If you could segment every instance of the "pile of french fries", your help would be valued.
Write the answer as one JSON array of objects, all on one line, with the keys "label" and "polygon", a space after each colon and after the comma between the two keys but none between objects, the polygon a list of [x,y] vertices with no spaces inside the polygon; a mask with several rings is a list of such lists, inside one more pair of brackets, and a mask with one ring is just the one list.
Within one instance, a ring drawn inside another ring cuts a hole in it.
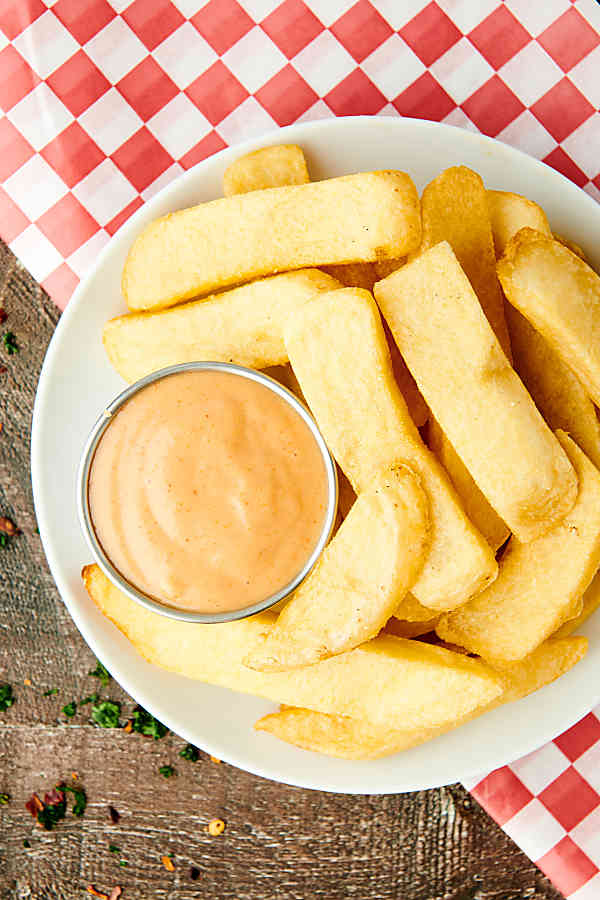
[{"label": "pile of french fries", "polygon": [[223,625],[194,625],[157,615],[124,596],[93,564],[82,571],[87,590],[100,609],[150,662],[186,676],[271,699],[282,706],[255,727],[305,749],[351,759],[377,758],[420,744],[496,706],[523,697],[565,673],[585,655],[587,640],[572,633],[600,604],[600,364],[600,280],[577,247],[552,233],[542,208],[520,195],[486,189],[479,174],[461,166],[445,170],[419,196],[408,174],[392,171],[363,173],[311,183],[302,149],[294,146],[268,147],[235,161],[224,174],[224,198],[166,216],[147,226],[132,246],[123,273],[123,294],[131,312],[106,323],[103,339],[110,362],[129,383],[171,364],[204,359],[267,369],[306,401],[341,471],[339,528],[310,575],[282,608]]}]

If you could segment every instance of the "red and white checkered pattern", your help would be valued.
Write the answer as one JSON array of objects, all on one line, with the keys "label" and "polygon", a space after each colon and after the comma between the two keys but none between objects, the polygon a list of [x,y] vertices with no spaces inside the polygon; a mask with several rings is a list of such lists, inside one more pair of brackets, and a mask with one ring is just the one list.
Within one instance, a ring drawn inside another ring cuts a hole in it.
[{"label": "red and white checkered pattern", "polygon": [[[311,0],[1,0],[0,23],[0,235],[62,308],[106,241],[145,200],[184,170],[231,143],[290,123],[336,115],[401,115],[442,121],[494,136],[544,160],[600,201],[600,7],[595,0],[476,0]],[[569,897],[583,900],[600,898],[600,715],[599,709],[548,746],[470,786],[478,800]]]}]

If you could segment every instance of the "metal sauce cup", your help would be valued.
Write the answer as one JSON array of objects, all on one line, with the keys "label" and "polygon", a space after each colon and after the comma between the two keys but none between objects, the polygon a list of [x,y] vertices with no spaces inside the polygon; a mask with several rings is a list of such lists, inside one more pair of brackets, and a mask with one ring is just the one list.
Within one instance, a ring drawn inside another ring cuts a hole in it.
[{"label": "metal sauce cup", "polygon": [[[266,610],[293,593],[308,575],[330,539],[336,517],[338,497],[338,487],[336,466],[325,442],[312,416],[295,395],[277,381],[258,371],[229,363],[213,362],[192,362],[172,366],[150,374],[129,387],[116,397],[97,420],[84,447],[78,474],[77,498],[79,518],[84,535],[96,562],[110,581],[127,596],[154,612],[182,621],[207,624],[220,623],[241,619]],[[172,607],[138,589],[121,574],[105,553],[95,533],[90,510],[88,486],[91,468],[96,449],[112,418],[130,398],[149,385],[163,378],[189,371],[211,371],[226,372],[257,382],[283,399],[302,419],[311,432],[320,450],[325,468],[327,485],[327,509],[318,542],[302,568],[290,582],[260,602],[241,609],[219,613],[202,613]]]}]

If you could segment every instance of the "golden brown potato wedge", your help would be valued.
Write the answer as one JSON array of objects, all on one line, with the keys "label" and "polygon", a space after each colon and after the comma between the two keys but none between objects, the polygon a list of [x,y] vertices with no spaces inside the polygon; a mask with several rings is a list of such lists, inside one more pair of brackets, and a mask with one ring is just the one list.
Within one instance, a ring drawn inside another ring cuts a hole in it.
[{"label": "golden brown potato wedge", "polygon": [[311,710],[288,706],[277,712],[264,716],[255,723],[255,728],[303,749],[345,759],[373,759],[403,751],[443,734],[498,705],[520,699],[558,678],[580,661],[587,649],[587,640],[581,636],[559,640],[554,638],[543,644],[523,662],[514,665],[502,673],[504,691],[502,695],[486,707],[449,726],[427,729],[392,729],[386,726],[375,726],[370,722],[337,715],[328,715]]},{"label": "golden brown potato wedge", "polygon": [[509,241],[522,227],[530,227],[543,233],[550,235],[551,231],[546,215],[541,207],[536,203],[521,195],[510,192],[492,190],[487,189],[486,196],[496,257],[501,258]]},{"label": "golden brown potato wedge", "polygon": [[421,623],[430,620],[436,615],[435,611],[422,605],[410,591],[400,605],[394,614],[398,619],[416,623]]},{"label": "golden brown potato wedge", "polygon": [[375,286],[376,297],[402,354],[433,414],[485,497],[510,529],[522,541],[532,540],[549,530],[573,507],[577,492],[577,479],[567,456],[532,401],[498,343],[467,278],[448,243],[443,241]]},{"label": "golden brown potato wedge", "polygon": [[231,196],[268,188],[304,184],[310,181],[306,160],[302,149],[296,145],[277,145],[259,149],[243,156],[228,166],[223,176],[224,197]]},{"label": "golden brown potato wedge", "polygon": [[443,171],[424,189],[421,200],[422,218],[422,241],[419,253],[427,250],[442,241],[448,241],[469,280],[485,314],[502,348],[510,359],[510,342],[504,314],[504,303],[496,271],[496,263],[488,203],[483,182],[478,174],[464,166],[456,166]]},{"label": "golden brown potato wedge", "polygon": [[259,277],[293,269],[332,264],[373,261],[398,256],[419,245],[421,227],[416,190],[410,177],[403,172],[383,171],[344,176],[320,182],[255,191],[205,203],[164,216],[146,226],[131,248],[123,269],[122,290],[129,309],[136,311],[159,309]]},{"label": "golden brown potato wedge", "polygon": [[569,636],[579,629],[600,606],[600,572],[597,572],[582,598],[582,607],[580,613],[567,621],[554,633],[553,638],[561,638]]},{"label": "golden brown potato wedge", "polygon": [[[564,246],[581,259],[587,263],[586,255],[581,247],[577,244],[566,237],[556,233],[552,234],[553,239]],[[535,227],[534,225],[529,227]]]},{"label": "golden brown potato wedge", "polygon": [[358,493],[366,489],[376,474],[398,463],[405,463],[419,475],[430,503],[433,527],[431,548],[423,570],[412,590],[418,601],[436,611],[453,608],[477,593],[495,577],[497,568],[491,548],[468,520],[442,468],[422,442],[393,376],[388,349],[379,313],[371,295],[358,289],[343,289],[322,296],[291,316],[285,332],[285,340],[291,363],[310,407],[333,454]]},{"label": "golden brown potato wedge", "polygon": [[112,585],[96,565],[84,567],[82,574],[89,595],[99,608],[119,629],[147,661],[173,672],[235,690],[268,698],[276,702],[372,720],[375,724],[401,727],[428,727],[450,723],[498,697],[502,691],[502,678],[482,662],[418,642],[382,635],[356,649],[298,671],[278,673],[260,673],[242,665],[249,647],[261,640],[273,626],[276,616],[266,613],[225,624],[197,625],[174,620],[149,610],[129,598]]},{"label": "golden brown potato wedge", "polygon": [[414,475],[407,467],[396,467],[378,476],[370,487],[360,495],[308,578],[298,588],[281,613],[266,639],[252,648],[244,663],[251,668],[266,672],[286,671],[308,665],[349,650],[375,637],[418,577],[429,550],[430,521],[427,498]]},{"label": "golden brown potato wedge", "polygon": [[435,631],[444,639],[454,641],[500,666],[523,659],[566,621],[580,613],[583,595],[600,565],[600,473],[571,439],[564,432],[558,432],[558,437],[576,471],[579,482],[578,496],[574,507],[554,529],[533,542],[522,544],[512,537],[500,562],[500,573],[495,583],[460,609],[442,617]]},{"label": "golden brown potato wedge", "polygon": [[215,296],[152,313],[135,313],[117,317],[107,322],[104,328],[103,341],[109,360],[122,377],[131,383],[149,373],[174,364],[198,360],[230,362],[254,368],[262,368],[287,363],[287,353],[283,338],[283,327],[293,309],[309,300],[319,291],[335,289],[339,284],[318,269],[306,269],[262,279]]},{"label": "golden brown potato wedge", "polygon": [[520,311],[574,372],[596,405],[600,405],[600,283],[600,277],[581,259],[561,244],[545,235],[525,227],[510,240],[504,256],[498,263],[498,272],[507,300]]}]

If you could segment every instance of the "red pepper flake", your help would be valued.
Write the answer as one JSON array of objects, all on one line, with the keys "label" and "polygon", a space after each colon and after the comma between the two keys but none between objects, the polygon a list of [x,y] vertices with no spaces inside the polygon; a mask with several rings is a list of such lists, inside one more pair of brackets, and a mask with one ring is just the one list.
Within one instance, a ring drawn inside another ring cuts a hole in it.
[{"label": "red pepper flake", "polygon": [[30,813],[33,818],[37,818],[37,814],[44,808],[42,802],[37,794],[33,793],[30,799],[25,803],[25,807]]},{"label": "red pepper flake", "polygon": [[166,870],[170,872],[175,872],[175,866],[171,858],[167,855],[163,855],[161,858],[161,861]]},{"label": "red pepper flake", "polygon": [[73,780],[77,780],[78,778],[78,774],[77,772],[73,772],[72,771],[71,776]]},{"label": "red pepper flake", "polygon": [[[32,683],[30,679],[29,678],[25,678],[22,683],[26,686],[31,687],[32,685]],[[1,427],[0,425],[0,429],[1,431]]]},{"label": "red pepper flake", "polygon": [[0,422],[0,434],[3,430],[4,426],[4,424]]},{"label": "red pepper flake", "polygon": [[0,516],[0,533],[3,533],[9,536],[14,536],[18,531],[17,526],[9,518]]},{"label": "red pepper flake", "polygon": [[124,728],[124,732],[128,734],[132,732],[133,724],[133,723],[131,719],[129,719],[126,724]]},{"label": "red pepper flake", "polygon": [[113,824],[117,824],[120,820],[120,814],[111,804],[108,808],[110,818]]},{"label": "red pepper flake", "polygon": [[8,315],[5,309],[4,308],[0,308],[0,324],[4,323],[8,317]]},{"label": "red pepper flake", "polygon": [[96,897],[101,898],[101,900],[110,900],[109,895],[102,891],[98,891],[94,885],[90,884],[87,887],[87,892],[92,895]]}]

